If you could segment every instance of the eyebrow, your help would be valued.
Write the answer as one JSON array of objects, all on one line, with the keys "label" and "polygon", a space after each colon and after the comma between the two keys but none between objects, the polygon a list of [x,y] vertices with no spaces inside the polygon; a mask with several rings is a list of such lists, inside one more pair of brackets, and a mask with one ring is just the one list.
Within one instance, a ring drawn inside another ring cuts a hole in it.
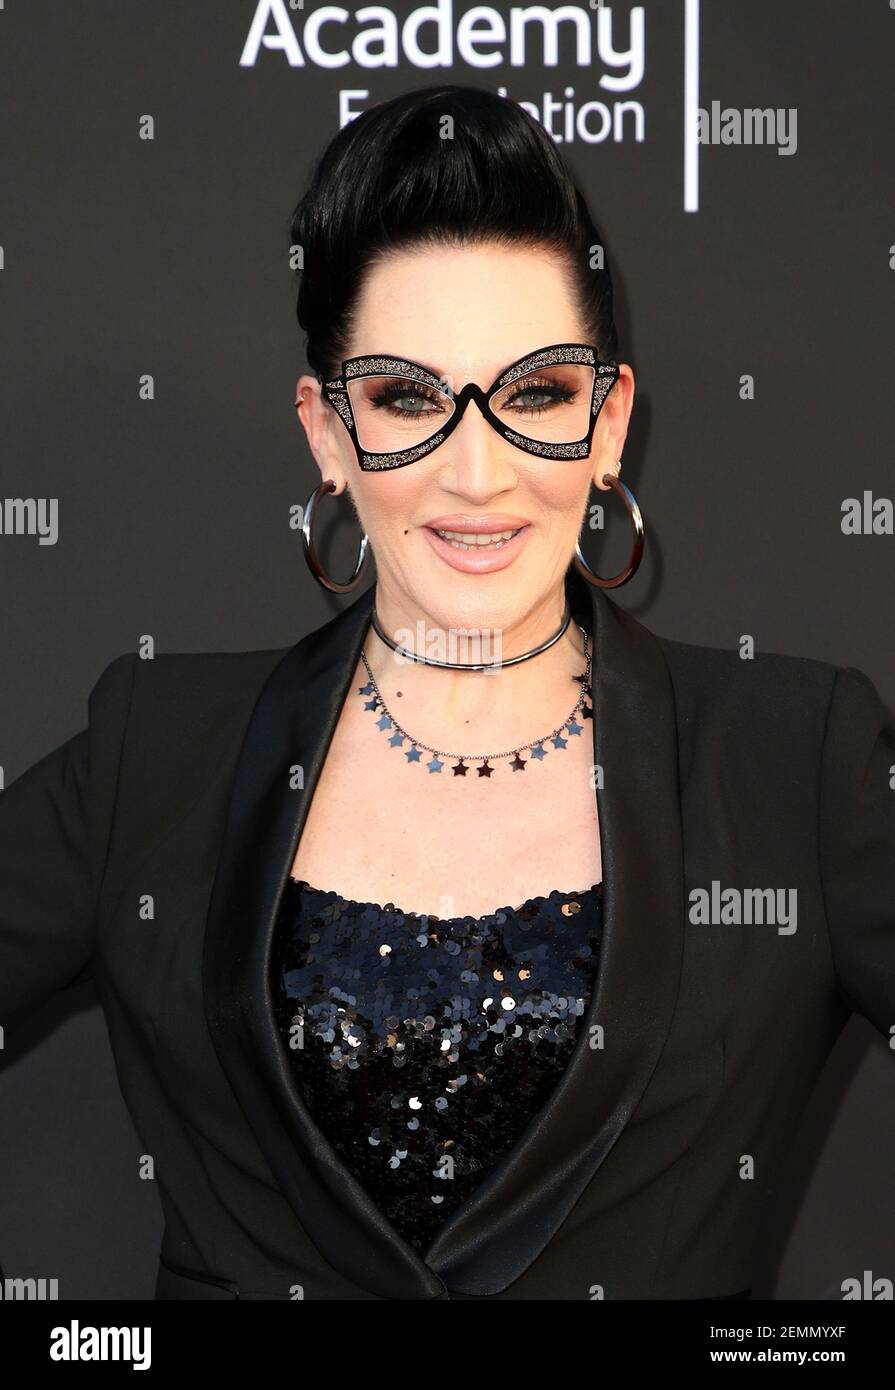
[{"label": "eyebrow", "polygon": [[[357,354],[359,358],[371,358],[382,357],[391,359],[395,361],[405,361],[422,369],[437,379],[442,380],[450,378],[451,374],[437,369],[409,355],[383,351],[375,353]],[[490,386],[510,367],[551,347],[552,342],[532,349],[523,354],[519,354],[501,365],[489,378],[485,386]]]},{"label": "eyebrow", "polygon": [[444,379],[448,374],[437,369],[418,359],[407,354],[384,353],[380,354],[372,354],[390,357],[396,360],[408,362],[423,369],[439,379]]}]

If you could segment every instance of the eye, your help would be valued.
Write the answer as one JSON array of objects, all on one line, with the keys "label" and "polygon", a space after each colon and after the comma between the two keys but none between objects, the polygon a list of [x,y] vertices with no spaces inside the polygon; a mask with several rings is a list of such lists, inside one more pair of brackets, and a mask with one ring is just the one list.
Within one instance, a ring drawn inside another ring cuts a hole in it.
[{"label": "eye", "polygon": [[419,418],[426,415],[443,413],[444,407],[442,399],[438,393],[419,383],[406,380],[391,379],[376,386],[372,391],[369,397],[370,404],[377,409],[386,409],[391,415],[406,419]]},{"label": "eye", "polygon": [[573,402],[579,394],[577,388],[568,388],[552,380],[534,381],[529,378],[516,392],[505,399],[500,408],[509,409],[521,414],[538,416],[555,406]]}]

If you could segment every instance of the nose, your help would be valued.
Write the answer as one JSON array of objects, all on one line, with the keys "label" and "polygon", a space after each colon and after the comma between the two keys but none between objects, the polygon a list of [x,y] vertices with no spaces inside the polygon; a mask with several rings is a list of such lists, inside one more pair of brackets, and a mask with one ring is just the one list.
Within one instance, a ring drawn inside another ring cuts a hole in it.
[{"label": "nose", "polygon": [[515,486],[518,477],[511,460],[512,446],[500,436],[484,417],[476,401],[472,399],[468,404],[463,418],[439,451],[444,457],[438,480],[445,489],[481,503]]}]

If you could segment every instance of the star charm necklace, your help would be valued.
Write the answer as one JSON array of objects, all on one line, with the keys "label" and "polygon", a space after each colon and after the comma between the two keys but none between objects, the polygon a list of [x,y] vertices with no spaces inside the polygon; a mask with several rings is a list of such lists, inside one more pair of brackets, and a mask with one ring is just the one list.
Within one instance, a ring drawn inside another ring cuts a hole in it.
[{"label": "star charm necklace", "polygon": [[[546,745],[560,751],[567,747],[570,737],[580,737],[584,726],[575,718],[580,712],[584,720],[593,718],[590,645],[587,632],[580,627],[583,637],[586,663],[584,672],[571,678],[581,686],[581,692],[569,717],[551,733],[531,742],[501,753],[477,754],[456,754],[438,750],[415,739],[399,725],[385,704],[363,649],[361,656],[369,678],[368,683],[358,688],[358,695],[366,698],[364,708],[374,713],[381,711],[376,722],[378,730],[389,734],[388,745],[404,752],[407,763],[422,763],[422,754],[427,752],[433,756],[424,765],[430,774],[440,774],[447,765],[447,760],[454,760],[450,770],[454,776],[464,777],[476,766],[477,777],[489,779],[496,768],[491,764],[512,758],[509,766],[514,773],[524,771],[530,762],[543,760],[550,750]],[[529,750],[529,757],[523,758],[522,753]]]}]

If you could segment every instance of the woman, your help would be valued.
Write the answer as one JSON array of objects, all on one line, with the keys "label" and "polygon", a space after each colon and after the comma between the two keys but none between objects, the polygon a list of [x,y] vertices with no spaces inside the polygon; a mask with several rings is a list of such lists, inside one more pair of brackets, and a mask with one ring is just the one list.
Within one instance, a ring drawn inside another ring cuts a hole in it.
[{"label": "woman", "polygon": [[[157,1174],[166,1222],[157,1298],[748,1298],[757,1269],[759,1224],[813,1083],[853,1008],[887,1034],[895,1019],[895,812],[888,779],[895,752],[892,720],[862,672],[768,653],[754,659],[655,636],[605,595],[635,570],[642,542],[637,502],[617,478],[633,401],[633,372],[617,362],[611,279],[596,252],[602,239],[554,144],[519,107],[482,91],[451,87],[410,93],[371,109],[332,140],[292,218],[291,241],[304,250],[298,304],[312,371],[299,380],[295,404],[322,479],[303,516],[310,571],[329,588],[351,593],[375,556],[376,582],[289,650],[114,660],[91,694],[89,728],[21,777],[2,801],[0,1001],[6,1022],[92,965],[126,1097]],[[577,548],[594,489],[631,513],[633,557],[620,576],[596,577]],[[346,492],[364,535],[354,576],[342,584],[325,572],[316,541],[321,500]]]}]

